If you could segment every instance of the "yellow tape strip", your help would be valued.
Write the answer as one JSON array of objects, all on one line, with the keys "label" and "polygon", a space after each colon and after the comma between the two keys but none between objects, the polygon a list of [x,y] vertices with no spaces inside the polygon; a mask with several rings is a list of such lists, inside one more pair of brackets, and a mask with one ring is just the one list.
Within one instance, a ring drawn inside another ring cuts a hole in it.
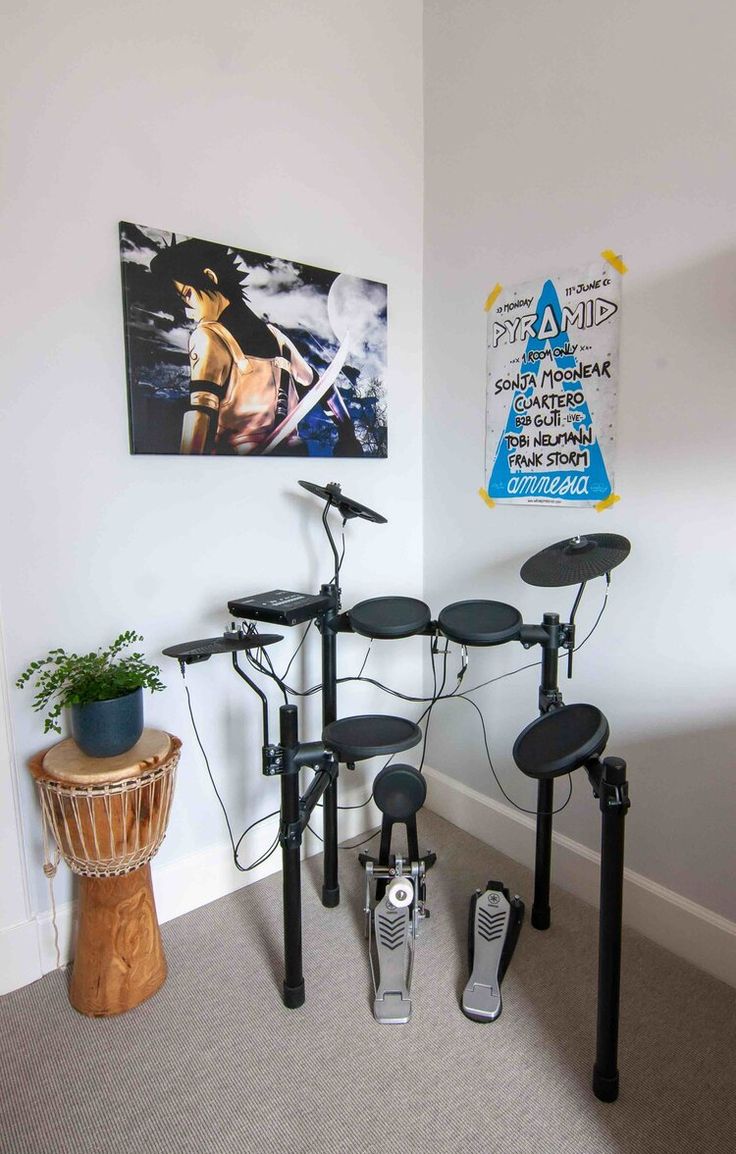
[{"label": "yellow tape strip", "polygon": [[628,269],[621,257],[612,250],[608,249],[603,251],[601,255],[608,263],[622,275],[626,273]]},{"label": "yellow tape strip", "polygon": [[483,488],[478,489],[478,495],[484,500],[487,505],[491,508],[495,507],[496,503],[489,495],[487,491]]},{"label": "yellow tape strip", "polygon": [[484,308],[485,311],[489,311],[498,296],[502,291],[503,286],[499,283],[497,283],[488,296],[485,303]]},{"label": "yellow tape strip", "polygon": [[621,499],[619,495],[612,493],[605,499],[598,502],[595,506],[596,511],[603,511],[606,509],[611,507]]}]

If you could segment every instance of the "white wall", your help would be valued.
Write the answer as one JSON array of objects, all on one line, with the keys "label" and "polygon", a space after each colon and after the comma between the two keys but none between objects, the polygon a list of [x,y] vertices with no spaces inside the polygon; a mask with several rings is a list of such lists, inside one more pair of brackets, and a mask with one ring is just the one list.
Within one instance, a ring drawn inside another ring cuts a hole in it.
[{"label": "white wall", "polygon": [[[566,698],[597,702],[612,721],[611,750],[629,758],[632,794],[626,859],[642,875],[733,920],[733,737],[729,626],[734,586],[731,360],[729,339],[734,315],[730,59],[733,8],[710,0],[697,10],[667,4],[501,3],[428,0],[424,7],[426,162],[423,174],[422,7],[418,2],[230,2],[209,22],[191,0],[175,4],[37,5],[6,17],[3,72],[7,105],[2,220],[6,298],[0,477],[5,495],[0,580],[8,710],[0,741],[3,896],[0,913],[4,989],[40,973],[34,919],[48,932],[48,889],[40,871],[40,828],[24,762],[44,743],[38,718],[12,683],[23,665],[53,644],[94,647],[125,626],[143,631],[151,658],[167,643],[221,631],[227,598],[279,584],[311,590],[330,570],[313,503],[295,482],[335,480],[391,518],[384,528],[352,523],[343,583],[346,605],[378,593],[421,591],[422,501],[425,513],[425,595],[435,612],[453,599],[483,596],[512,602],[533,622],[548,608],[568,613],[574,591],[550,594],[521,585],[517,569],[535,551],[576,531],[614,531],[631,537],[633,555],[615,574],[611,602],[597,635],[580,654]],[[131,457],[128,452],[116,224],[121,217],[388,281],[390,297],[390,456],[386,462],[295,463]],[[616,487],[622,502],[604,514],[540,508],[488,508],[482,503],[485,299],[491,287],[593,258],[608,246],[627,259]],[[156,893],[170,914],[228,884],[222,822],[191,735],[177,670],[167,667],[168,692],[147,700],[148,721],[181,734],[186,744],[169,836],[156,861]],[[274,806],[274,787],[259,776],[257,713],[224,662],[192,668],[188,679],[213,764],[238,827]],[[531,806],[534,792],[510,764],[513,738],[536,711],[536,669],[480,694],[501,779],[516,800]],[[453,779],[495,800],[473,711],[457,702],[437,708],[429,760]],[[411,690],[416,683],[419,641],[378,647],[368,667]],[[597,846],[599,817],[583,781],[556,827],[576,842]],[[516,645],[473,655],[466,685],[535,659]],[[393,709],[389,699],[344,690],[342,710]],[[341,638],[341,669],[357,670],[364,647]],[[594,584],[580,613],[581,632],[593,620],[603,593]],[[189,863],[208,865],[190,893],[176,888]],[[68,924],[72,887],[64,870],[55,887]],[[424,379],[422,383],[422,200],[424,194]],[[317,680],[315,646],[297,676]],[[308,736],[319,726],[316,701],[305,710]],[[423,396],[426,469],[421,467]]]},{"label": "white wall", "polygon": [[[607,4],[565,0],[555,4],[427,0],[425,7],[425,596],[435,611],[454,600],[480,596],[512,603],[533,623],[548,609],[568,617],[575,591],[530,589],[517,577],[521,563],[540,549],[577,532],[621,532],[633,542],[630,559],[614,573],[609,605],[598,632],[576,660],[574,681],[561,683],[567,701],[591,701],[604,709],[612,728],[609,750],[628,759],[632,806],[627,822],[627,863],[634,871],[732,920],[736,917],[733,822],[735,796],[732,621],[735,589],[733,342],[736,296],[732,53],[736,24],[733,5],[711,0],[697,6],[664,2]],[[616,486],[622,501],[606,512],[535,507],[487,507],[476,494],[484,479],[485,300],[491,288],[586,263],[610,246],[625,257],[622,352]],[[536,714],[537,669],[475,695],[489,722],[491,745],[504,786],[521,804],[533,805],[534,788],[514,769],[510,753],[515,736]],[[500,801],[484,758],[478,723],[469,706],[442,705],[427,758],[434,767]],[[587,847],[597,848],[599,815],[583,778],[556,828]],[[536,659],[515,644],[472,656],[467,685]],[[579,620],[583,631],[601,605],[603,580],[590,585]]]},{"label": "white wall", "polygon": [[[340,481],[346,492],[388,516],[386,527],[351,522],[343,585],[346,606],[373,594],[418,591],[421,581],[421,214],[422,166],[421,7],[417,0],[404,4],[283,0],[266,4],[229,0],[209,11],[194,3],[41,3],[5,15],[3,76],[7,103],[2,224],[6,296],[0,472],[5,508],[0,574],[12,753],[27,839],[25,863],[15,855],[16,875],[28,866],[31,899],[13,903],[6,925],[46,913],[50,899],[41,867],[39,813],[24,762],[48,741],[25,693],[12,684],[26,663],[54,646],[94,648],[127,627],[141,631],[152,660],[166,644],[221,632],[228,598],[280,586],[314,592],[331,572],[331,558],[319,524],[321,505],[298,488],[297,480]],[[372,278],[389,284],[389,460],[310,462],[129,456],[117,224],[122,218]],[[278,805],[276,784],[261,778],[257,711],[225,660],[195,667],[188,678],[212,763],[238,828]],[[180,734],[185,742],[170,833],[156,863],[160,868],[224,841],[223,823],[190,732],[178,668],[162,659],[168,690],[146,700],[147,722]],[[3,835],[15,839],[11,774],[3,786]],[[342,672],[356,671],[365,648],[350,637],[341,648]],[[378,706],[363,690],[342,695],[342,707],[357,713]],[[316,641],[297,675],[317,680]],[[64,869],[57,880],[57,903],[68,903],[73,889]],[[398,679],[416,669],[418,657],[409,651],[399,660]],[[320,718],[313,698],[304,731],[313,738]],[[273,655],[281,669],[296,638],[292,634]],[[386,654],[371,665],[385,673]]]}]

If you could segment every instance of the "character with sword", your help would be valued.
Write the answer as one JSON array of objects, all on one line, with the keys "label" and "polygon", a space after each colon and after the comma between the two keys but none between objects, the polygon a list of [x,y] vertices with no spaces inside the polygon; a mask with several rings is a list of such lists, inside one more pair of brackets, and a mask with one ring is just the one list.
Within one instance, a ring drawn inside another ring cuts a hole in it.
[{"label": "character with sword", "polygon": [[235,256],[222,246],[191,238],[163,249],[151,260],[151,273],[171,283],[196,324],[189,341],[190,379],[189,405],[183,419],[180,449],[181,454],[305,455],[307,450],[298,433],[298,423],[319,403],[332,415],[338,429],[338,455],[363,455],[347,409],[336,384],[348,352],[349,334],[344,338],[335,357],[320,376],[307,363],[293,342],[273,325],[266,322],[249,307]]}]

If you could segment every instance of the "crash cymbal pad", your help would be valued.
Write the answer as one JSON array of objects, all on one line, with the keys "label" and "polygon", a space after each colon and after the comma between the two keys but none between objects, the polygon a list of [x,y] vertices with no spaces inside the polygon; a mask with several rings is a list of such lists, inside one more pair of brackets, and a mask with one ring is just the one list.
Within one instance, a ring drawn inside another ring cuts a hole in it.
[{"label": "crash cymbal pad", "polygon": [[326,486],[320,486],[311,482],[300,480],[299,485],[313,494],[328,502],[341,513],[346,520],[354,517],[358,517],[376,523],[387,523],[387,519],[380,514],[352,499],[342,493],[341,486],[337,483],[330,483]]},{"label": "crash cymbal pad", "polygon": [[536,554],[524,563],[520,571],[521,578],[527,584],[544,587],[559,587],[578,584],[606,574],[625,560],[631,549],[630,542],[623,536],[612,534],[590,534],[565,539],[550,546]]}]

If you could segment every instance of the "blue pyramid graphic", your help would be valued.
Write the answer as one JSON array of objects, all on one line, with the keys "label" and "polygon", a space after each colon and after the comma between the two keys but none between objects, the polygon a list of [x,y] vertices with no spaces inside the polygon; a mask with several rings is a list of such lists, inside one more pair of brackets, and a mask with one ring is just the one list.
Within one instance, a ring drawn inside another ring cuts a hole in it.
[{"label": "blue pyramid graphic", "polygon": [[[549,495],[560,501],[605,500],[611,493],[611,486],[597,438],[593,433],[590,411],[586,399],[564,410],[564,414],[578,414],[569,430],[590,430],[591,443],[583,447],[588,450],[588,463],[585,469],[565,469],[544,471],[538,467],[525,471],[511,468],[509,458],[513,453],[533,453],[533,433],[545,431],[532,426],[519,427],[513,402],[521,395],[530,399],[540,390],[537,381],[541,360],[530,360],[530,353],[542,351],[549,344],[555,369],[565,370],[577,368],[577,358],[568,351],[568,333],[562,330],[562,310],[553,281],[547,279],[538,298],[534,330],[544,335],[550,311],[555,320],[554,334],[529,337],[519,373],[535,379],[527,388],[512,392],[504,434],[499,439],[488,485],[488,495],[495,499],[512,499],[516,496]],[[519,478],[559,478],[558,484],[545,489],[531,483],[528,488],[518,492]],[[508,435],[518,437],[523,431],[530,435],[529,448],[520,450],[509,445]],[[577,485],[566,491],[563,481],[568,478],[588,477],[583,498]],[[581,382],[569,381],[555,386],[555,391],[581,391]]]}]

